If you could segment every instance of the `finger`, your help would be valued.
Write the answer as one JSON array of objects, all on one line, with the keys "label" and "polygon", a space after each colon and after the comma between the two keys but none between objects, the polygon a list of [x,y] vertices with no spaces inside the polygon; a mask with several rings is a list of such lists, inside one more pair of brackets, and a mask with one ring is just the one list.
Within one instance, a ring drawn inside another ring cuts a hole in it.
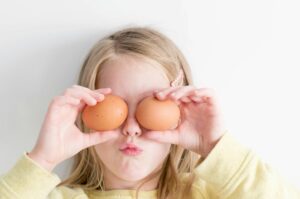
[{"label": "finger", "polygon": [[79,104],[80,102],[80,100],[69,96],[59,96],[55,97],[53,101],[56,105],[61,106],[67,105],[67,104],[71,105],[75,105],[75,106]]},{"label": "finger", "polygon": [[163,89],[154,93],[154,96],[157,98],[163,100],[161,99],[165,99],[166,96],[171,92],[175,90],[179,89],[179,87],[169,87],[164,89]]},{"label": "finger", "polygon": [[185,103],[189,103],[193,101],[188,97],[183,97],[179,99],[181,100],[181,101]]},{"label": "finger", "polygon": [[[97,96],[96,97],[96,98],[98,102],[100,102],[104,100],[105,99],[105,95],[110,94],[112,90],[111,88],[101,88],[96,90],[95,91],[94,89],[92,93]],[[85,108],[86,104],[85,105],[84,103],[79,106],[79,111],[81,111]]]},{"label": "finger", "polygon": [[91,94],[94,92],[92,90],[86,87],[78,85],[73,85],[72,88],[78,89],[86,92]]},{"label": "finger", "polygon": [[104,94],[106,94],[112,91],[111,90],[110,88],[103,88],[95,90],[92,90],[88,88],[78,85],[74,85],[71,87],[77,90],[81,90],[83,92],[89,93],[91,95],[96,98],[97,101],[101,100],[102,99],[103,99]]},{"label": "finger", "polygon": [[198,103],[204,102],[204,99],[202,97],[194,96],[189,96],[189,100],[190,98],[193,102]]},{"label": "finger", "polygon": [[105,142],[118,137],[118,132],[112,131],[104,131],[98,132],[100,131],[94,131],[96,132],[87,133],[83,133],[83,142],[85,143],[85,147],[88,147]]},{"label": "finger", "polygon": [[101,93],[106,94],[111,93],[112,89],[108,87],[104,88],[102,88],[94,90],[94,92],[99,93]]},{"label": "finger", "polygon": [[205,103],[209,109],[209,116],[213,116],[215,117],[219,115],[220,115],[220,110],[218,102],[216,95],[215,95],[213,90],[209,89],[202,89],[198,94],[198,96],[191,97],[196,104],[198,104]]},{"label": "finger", "polygon": [[216,105],[216,99],[215,99],[216,97],[214,92],[213,89],[207,88],[199,88],[201,89],[196,89],[193,95],[191,96],[194,96],[198,98],[201,98],[203,102],[204,101],[210,105]]},{"label": "finger", "polygon": [[172,92],[169,94],[170,98],[175,99],[173,100],[178,100],[183,97],[191,95],[194,91],[196,89],[192,86],[185,86],[181,88]]},{"label": "finger", "polygon": [[197,88],[199,89],[195,89],[194,94],[196,96],[204,96],[213,97],[214,95],[214,91],[212,89],[208,88]]},{"label": "finger", "polygon": [[148,131],[144,136],[149,139],[159,142],[174,144],[178,144],[179,142],[179,138],[177,130],[169,130],[165,131]]},{"label": "finger", "polygon": [[[87,104],[91,106],[96,105],[97,101],[101,100],[100,99],[99,97],[97,100],[97,98],[86,92],[84,92],[78,89],[73,88],[69,88],[65,91],[64,96],[71,96],[78,99],[82,100]],[[104,98],[103,95],[102,98]]]}]

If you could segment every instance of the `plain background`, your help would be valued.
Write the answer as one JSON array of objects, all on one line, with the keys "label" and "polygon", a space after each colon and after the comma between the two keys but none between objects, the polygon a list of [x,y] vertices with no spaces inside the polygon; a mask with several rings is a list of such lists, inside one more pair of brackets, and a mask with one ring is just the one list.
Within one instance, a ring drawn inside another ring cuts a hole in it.
[{"label": "plain background", "polygon": [[[62,94],[66,88],[76,83],[79,70],[85,57],[94,43],[107,34],[124,27],[139,25],[156,28],[171,38],[182,50],[191,65],[196,87],[212,87],[217,91],[228,129],[241,143],[251,148],[266,162],[279,171],[286,179],[300,187],[300,139],[300,123],[299,119],[300,107],[300,82],[299,75],[300,57],[300,29],[300,2],[296,0],[256,0],[248,1],[234,0],[190,1],[170,0],[160,1],[156,0],[146,1],[133,0],[129,1],[73,0],[59,0],[44,1],[30,0],[24,1],[0,0],[0,81],[1,100],[0,173],[6,173],[23,153],[31,150],[36,140],[49,103],[54,96]],[[54,171],[64,179],[71,164],[71,159],[57,166]]]}]

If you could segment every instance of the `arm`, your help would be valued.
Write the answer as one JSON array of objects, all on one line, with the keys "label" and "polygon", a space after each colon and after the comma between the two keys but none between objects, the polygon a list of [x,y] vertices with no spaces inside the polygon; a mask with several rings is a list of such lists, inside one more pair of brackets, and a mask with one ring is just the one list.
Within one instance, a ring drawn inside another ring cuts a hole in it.
[{"label": "arm", "polygon": [[11,199],[39,199],[46,198],[48,194],[52,191],[61,180],[56,174],[48,172],[48,171],[28,157],[25,152],[24,153],[11,170],[4,175],[0,176],[0,198]]},{"label": "arm", "polygon": [[300,199],[300,192],[292,185],[283,178],[280,174],[265,163],[253,152],[240,144],[227,132],[220,140],[202,163],[196,168],[197,175],[200,177],[197,184],[202,191],[203,187],[209,199],[210,198],[219,198],[235,199],[239,198],[248,199],[268,199],[272,198],[289,199]]},{"label": "arm", "polygon": [[[54,167],[65,160],[73,156],[83,149],[109,140],[118,136],[118,132],[112,131],[84,133],[76,126],[75,121],[78,115],[86,105],[94,105],[98,102],[104,100],[104,94],[109,94],[112,90],[103,88],[96,90],[92,90],[78,85],[74,85],[66,90],[63,95],[57,96],[50,103],[36,143],[29,155],[25,153],[18,161],[12,169],[4,175],[0,177],[0,198],[11,199],[40,199],[48,197],[52,199],[69,198],[73,197],[67,193],[61,196],[60,192],[65,192],[67,187],[62,187],[62,189],[54,189],[60,181],[59,177],[51,172]],[[67,191],[68,193],[72,192],[72,196],[78,192]]]}]

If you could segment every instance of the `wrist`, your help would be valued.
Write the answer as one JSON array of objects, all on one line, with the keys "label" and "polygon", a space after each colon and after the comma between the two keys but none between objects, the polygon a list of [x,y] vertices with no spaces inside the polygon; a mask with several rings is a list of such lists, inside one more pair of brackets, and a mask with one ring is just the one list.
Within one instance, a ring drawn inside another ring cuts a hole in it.
[{"label": "wrist", "polygon": [[220,140],[221,138],[220,136],[219,138],[206,144],[205,145],[204,149],[200,153],[202,159],[205,159],[213,149]]},{"label": "wrist", "polygon": [[55,168],[56,164],[51,163],[46,160],[41,156],[33,152],[29,152],[29,154],[27,151],[26,155],[32,160],[39,165],[45,169],[49,172],[53,172],[51,171]]}]

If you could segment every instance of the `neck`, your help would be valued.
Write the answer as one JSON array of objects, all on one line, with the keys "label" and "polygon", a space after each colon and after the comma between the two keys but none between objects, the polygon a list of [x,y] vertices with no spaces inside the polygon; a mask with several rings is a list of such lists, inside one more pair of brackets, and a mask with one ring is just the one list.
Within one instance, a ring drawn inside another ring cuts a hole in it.
[{"label": "neck", "polygon": [[[145,177],[145,178],[135,181],[130,181],[120,178],[112,173],[106,169],[105,168],[106,171],[104,173],[104,180],[105,190],[114,190],[118,189],[135,190],[139,188],[139,186],[141,191],[149,191],[157,189],[158,184],[161,172],[160,171],[156,171],[148,176]],[[140,186],[142,184],[141,188]]]}]

